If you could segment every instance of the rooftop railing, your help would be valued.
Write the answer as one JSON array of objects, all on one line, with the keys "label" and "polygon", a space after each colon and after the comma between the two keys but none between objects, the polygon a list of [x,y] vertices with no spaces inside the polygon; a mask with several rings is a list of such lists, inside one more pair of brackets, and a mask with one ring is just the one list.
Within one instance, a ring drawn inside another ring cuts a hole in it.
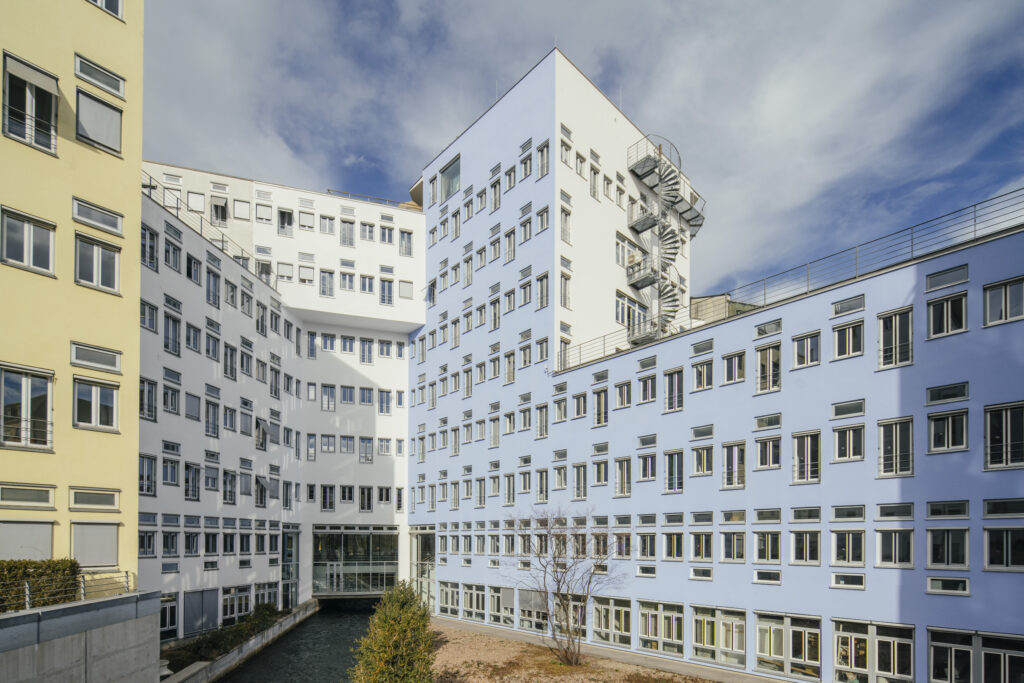
[{"label": "rooftop railing", "polygon": [[[699,301],[691,301],[691,306],[680,311],[679,323],[660,339],[730,318],[927,255],[949,247],[966,244],[1020,226],[1024,223],[1024,187],[1014,190],[855,246]],[[622,328],[611,333],[589,340],[558,353],[556,371],[564,371],[631,348],[629,330]]]},{"label": "rooftop railing", "polygon": [[386,206],[398,208],[402,207],[404,202],[358,193],[340,190],[328,189],[327,193],[335,196],[369,202]]},{"label": "rooftop railing", "polygon": [[215,223],[206,217],[204,213],[188,209],[187,203],[182,201],[180,194],[185,190],[181,187],[169,187],[160,183],[151,175],[142,170],[142,194],[151,198],[160,206],[232,259],[239,263],[250,273],[276,290],[275,279],[267,270],[269,261],[264,261],[263,269],[258,271],[256,255],[230,239],[221,227],[225,224],[219,220]]}]

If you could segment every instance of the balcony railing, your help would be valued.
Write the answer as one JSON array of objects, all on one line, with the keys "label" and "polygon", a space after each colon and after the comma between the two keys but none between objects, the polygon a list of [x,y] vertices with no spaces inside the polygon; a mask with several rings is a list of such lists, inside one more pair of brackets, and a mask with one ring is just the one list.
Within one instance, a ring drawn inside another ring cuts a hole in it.
[{"label": "balcony railing", "polygon": [[142,194],[151,198],[159,205],[232,259],[245,267],[247,271],[263,280],[271,287],[276,289],[274,279],[270,274],[270,266],[268,261],[261,261],[265,270],[262,277],[258,269],[255,255],[232,240],[202,213],[191,211],[176,193],[182,192],[182,187],[168,187],[160,183],[151,175],[142,170]]},{"label": "balcony railing", "polygon": [[49,120],[36,117],[14,107],[8,105],[3,107],[3,129],[5,134],[50,153],[55,151],[57,137],[55,124]]},{"label": "balcony railing", "polygon": [[[690,322],[681,326],[686,330],[733,317],[890,267],[954,246],[963,245],[1024,226],[1024,187],[1022,187],[907,228],[835,253],[789,270],[769,276],[715,296],[714,300],[692,301],[689,309],[683,308],[679,314]],[[557,371],[563,371],[630,348],[647,335],[638,330],[621,328],[613,332],[571,347],[559,354]],[[681,330],[673,330],[662,337]]]},{"label": "balcony railing", "polygon": [[653,260],[649,255],[635,260],[633,260],[627,263],[626,272],[627,284],[638,289],[646,287],[654,283],[658,278],[658,273]]},{"label": "balcony railing", "polygon": [[93,573],[64,577],[56,577],[50,576],[25,580],[0,582],[0,613],[13,612],[96,598],[107,597],[133,592],[133,579],[131,573],[125,572]]}]

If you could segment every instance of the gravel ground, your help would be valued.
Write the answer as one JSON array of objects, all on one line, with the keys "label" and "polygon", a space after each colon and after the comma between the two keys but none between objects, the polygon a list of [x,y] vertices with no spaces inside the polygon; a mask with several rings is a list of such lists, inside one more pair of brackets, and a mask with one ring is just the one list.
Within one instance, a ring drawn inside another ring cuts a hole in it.
[{"label": "gravel ground", "polygon": [[434,623],[433,628],[438,634],[441,644],[433,667],[436,683],[482,683],[496,681],[507,683],[532,683],[537,681],[631,683],[658,683],[662,682],[705,683],[702,679],[674,674],[585,654],[583,666],[567,667],[558,663],[554,655],[545,647],[471,632],[445,625]]}]

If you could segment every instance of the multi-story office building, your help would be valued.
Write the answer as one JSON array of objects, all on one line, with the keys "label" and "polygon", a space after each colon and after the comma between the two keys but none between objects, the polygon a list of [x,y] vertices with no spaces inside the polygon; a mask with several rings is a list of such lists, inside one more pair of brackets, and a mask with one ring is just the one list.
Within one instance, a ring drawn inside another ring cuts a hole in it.
[{"label": "multi-story office building", "polygon": [[[1024,404],[1020,325],[1024,319],[1024,193],[1018,191],[723,295],[685,301],[672,321],[628,302],[665,298],[659,284],[686,272],[655,257],[673,226],[685,250],[702,218],[663,187],[679,167],[636,128],[555,50],[443,151],[423,172],[427,247],[428,314],[410,370],[410,434],[417,442],[410,462],[412,561],[431,568],[420,583],[441,614],[529,631],[549,630],[549,603],[537,594],[537,547],[552,525],[598,552],[600,569],[611,579],[583,610],[579,624],[591,643],[786,678],[870,681],[1014,681],[1024,669],[1024,620],[1005,598],[1020,594],[1024,552]],[[569,216],[570,228],[540,220],[540,212]],[[647,213],[627,210],[654,186]],[[654,274],[636,265],[652,259]]]},{"label": "multi-story office building", "polygon": [[168,638],[189,635],[232,619],[264,600],[290,607],[316,596],[380,594],[399,574],[399,546],[404,546],[407,434],[407,338],[422,325],[423,235],[420,207],[338,193],[326,194],[146,162],[143,201],[142,370],[142,417],[140,459],[140,569],[143,587],[163,590],[162,636]]},{"label": "multi-story office building", "polygon": [[0,176],[0,289],[4,294],[4,325],[0,340],[0,382],[3,386],[0,443],[0,559],[75,557],[91,577],[105,570],[127,572],[133,585],[137,565],[135,472],[138,436],[134,389],[140,372],[136,314],[140,251],[135,232],[139,219],[138,177],[141,158],[143,3],[114,0],[68,2],[41,21],[39,3],[14,0],[4,3],[0,37],[3,54],[3,101]]}]

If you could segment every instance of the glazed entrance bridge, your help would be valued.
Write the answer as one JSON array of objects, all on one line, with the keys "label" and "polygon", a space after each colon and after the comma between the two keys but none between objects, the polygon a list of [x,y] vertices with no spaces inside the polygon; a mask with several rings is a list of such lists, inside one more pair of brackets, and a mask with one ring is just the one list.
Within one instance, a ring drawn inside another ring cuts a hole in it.
[{"label": "glazed entrance bridge", "polygon": [[[557,373],[642,345],[768,306],[951,247],[966,244],[1024,227],[1024,186],[946,214],[736,288],[727,292],[697,301],[679,311],[679,321],[664,328],[657,319],[647,320],[571,347],[557,355]],[[646,284],[648,279],[641,279],[639,266],[634,277]]]}]

